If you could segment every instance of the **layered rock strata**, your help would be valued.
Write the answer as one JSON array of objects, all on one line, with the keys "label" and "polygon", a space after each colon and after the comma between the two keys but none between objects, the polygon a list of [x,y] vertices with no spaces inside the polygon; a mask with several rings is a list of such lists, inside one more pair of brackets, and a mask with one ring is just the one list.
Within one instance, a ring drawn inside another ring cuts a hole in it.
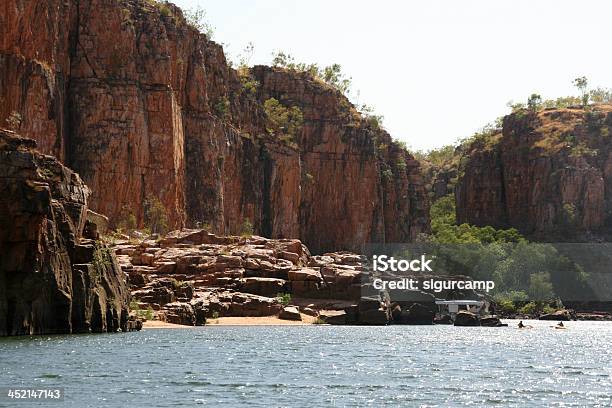
[{"label": "layered rock strata", "polygon": [[[316,253],[330,250],[359,249],[364,242],[405,242],[428,230],[428,204],[417,161],[391,139],[387,133],[360,116],[341,92],[307,74],[261,66],[239,72],[230,67],[221,47],[187,24],[181,11],[172,4],[144,0],[19,2],[0,0],[0,123],[6,123],[37,141],[42,153],[51,154],[79,173],[92,190],[91,209],[109,216],[112,228],[133,219],[138,226],[144,225],[147,203],[158,199],[167,214],[169,227],[209,225],[219,234],[237,234],[250,224],[258,234],[276,238],[301,238]],[[272,97],[288,108],[298,107],[303,113],[303,125],[295,135],[270,135],[264,105]]]},{"label": "layered rock strata", "polygon": [[37,153],[34,140],[20,137],[9,131],[0,130],[0,335],[93,332],[108,332],[126,328],[129,295],[123,274],[112,251],[98,240],[98,226],[92,221],[101,217],[88,211],[88,197],[90,192],[79,176],[52,157]]},{"label": "layered rock strata", "polygon": [[500,228],[515,227],[528,236],[540,240],[588,240],[609,238],[612,232],[612,155],[609,140],[612,129],[612,105],[596,105],[587,108],[549,109],[538,112],[518,112],[504,118],[502,134],[477,140],[467,149],[456,194],[458,223],[465,222],[481,226],[489,225]]}]

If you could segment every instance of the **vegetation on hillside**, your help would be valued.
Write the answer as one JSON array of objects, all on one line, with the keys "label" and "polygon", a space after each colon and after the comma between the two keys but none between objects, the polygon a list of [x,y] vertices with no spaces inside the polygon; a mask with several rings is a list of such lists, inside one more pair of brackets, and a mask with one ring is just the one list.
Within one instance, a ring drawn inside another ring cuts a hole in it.
[{"label": "vegetation on hillside", "polygon": [[[272,66],[281,68],[296,72],[307,73],[314,79],[331,86],[349,98],[352,92],[352,78],[347,76],[343,71],[340,64],[335,63],[328,66],[322,67],[315,63],[308,63],[296,62],[295,58],[289,54],[281,51],[273,53]],[[383,116],[375,112],[372,106],[365,104],[357,104],[356,110],[373,129],[382,129]]]},{"label": "vegetation on hillside", "polygon": [[552,244],[529,243],[516,229],[496,229],[490,226],[480,227],[467,224],[457,225],[456,218],[454,197],[447,196],[435,202],[430,209],[432,232],[430,236],[423,237],[423,241],[429,243],[436,260],[436,272],[466,275],[478,280],[493,280],[496,285],[493,294],[496,300],[503,308],[514,311],[531,301],[536,311],[543,311],[548,304],[559,302],[559,298],[586,290],[586,280],[588,276],[582,269],[560,254]]},{"label": "vegetation on hillside", "polygon": [[207,14],[205,10],[199,6],[183,10],[183,14],[188,24],[192,27],[196,29],[203,34],[210,40],[213,38],[214,32],[214,27],[210,23],[207,18]]},{"label": "vegetation on hillside", "polygon": [[335,88],[342,93],[346,95],[350,92],[351,86],[351,78],[346,76],[342,71],[341,65],[336,63],[325,67],[321,67],[315,63],[306,64],[295,61],[294,57],[281,51],[278,51],[273,54],[272,65],[275,67],[279,67],[297,72],[305,72],[309,74],[314,78],[323,82]]},{"label": "vegetation on hillside", "polygon": [[266,129],[269,134],[277,137],[288,145],[293,147],[297,147],[297,140],[303,127],[303,114],[298,106],[286,107],[274,98],[269,98],[264,103],[264,110],[266,117]]}]

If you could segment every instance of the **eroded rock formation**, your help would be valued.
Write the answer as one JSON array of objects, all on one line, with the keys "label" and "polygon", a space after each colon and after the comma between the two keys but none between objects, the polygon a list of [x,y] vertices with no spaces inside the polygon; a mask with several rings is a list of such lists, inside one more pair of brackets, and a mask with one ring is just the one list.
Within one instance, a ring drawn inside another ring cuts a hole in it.
[{"label": "eroded rock formation", "polygon": [[[428,228],[428,205],[418,163],[387,134],[359,116],[342,93],[308,75],[260,66],[241,74],[229,67],[221,47],[187,25],[180,10],[173,5],[142,0],[20,2],[0,0],[0,122],[10,121],[22,133],[36,139],[42,152],[54,155],[81,175],[92,190],[91,209],[109,216],[112,226],[131,215],[142,227],[145,202],[152,196],[160,200],[168,215],[170,227],[208,223],[219,234],[239,233],[246,220],[262,235],[279,238],[301,238],[314,251],[357,249],[365,242],[409,241]],[[298,106],[304,114],[304,126],[292,142],[268,134],[263,103],[272,96],[288,107]]]},{"label": "eroded rock formation", "polygon": [[79,176],[52,157],[37,153],[34,140],[19,137],[11,132],[0,130],[0,336],[5,335],[115,331],[126,327],[129,293],[122,273],[111,250],[95,239],[97,226],[91,221],[99,216],[88,217],[87,200],[90,192]]},{"label": "eroded rock formation", "polygon": [[[339,252],[311,255],[307,247],[297,239],[271,239],[255,236],[218,236],[203,230],[184,229],[156,239],[126,239],[116,241],[114,248],[121,266],[130,279],[131,293],[141,315],[150,308],[149,314],[168,322],[189,325],[203,324],[207,319],[219,317],[270,316],[295,319],[299,316],[293,308],[304,316],[315,316],[330,324],[350,324],[383,325],[391,323],[402,324],[432,324],[436,310],[435,298],[474,299],[482,296],[474,291],[444,290],[440,292],[397,289],[377,289],[373,283],[374,276],[386,281],[395,281],[406,276],[397,276],[390,272],[373,272],[366,256],[348,252]],[[420,281],[433,278],[427,275],[416,274],[410,278]],[[454,280],[470,280],[468,276],[454,276]]]},{"label": "eroded rock formation", "polygon": [[609,237],[612,232],[612,157],[609,138],[612,131],[612,105],[596,105],[588,108],[548,109],[537,113],[529,112],[519,112],[505,117],[501,134],[477,140],[468,148],[456,194],[458,221],[482,226],[513,227],[532,238],[543,240],[589,240]]}]

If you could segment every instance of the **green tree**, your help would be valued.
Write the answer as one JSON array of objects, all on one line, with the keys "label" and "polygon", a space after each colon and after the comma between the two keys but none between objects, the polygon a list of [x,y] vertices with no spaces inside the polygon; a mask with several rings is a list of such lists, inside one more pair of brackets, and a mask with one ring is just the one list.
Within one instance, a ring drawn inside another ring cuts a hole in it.
[{"label": "green tree", "polygon": [[157,197],[151,196],[144,201],[145,218],[145,225],[149,228],[152,233],[165,234],[168,230],[168,222],[166,210],[161,201]]},{"label": "green tree", "polygon": [[198,6],[197,7],[189,9],[184,10],[184,16],[188,24],[202,33],[210,40],[213,38],[214,32],[214,28],[207,20],[206,11],[202,8]]},{"label": "green tree", "polygon": [[542,103],[542,99],[540,95],[535,93],[533,93],[528,99],[527,105],[529,109],[533,111],[537,111],[540,107]]},{"label": "green tree", "polygon": [[243,221],[243,223],[241,227],[241,235],[244,236],[250,236],[254,234],[254,229],[253,225],[249,219],[248,218]]},{"label": "green tree", "polygon": [[302,129],[303,123],[303,115],[299,107],[295,106],[289,108],[286,107],[274,98],[269,98],[264,103],[264,109],[266,117],[266,128],[269,134],[279,137],[280,139],[294,144]]},{"label": "green tree", "polygon": [[590,95],[587,89],[588,85],[588,81],[586,77],[582,76],[575,79],[574,78],[573,84],[579,89],[581,93],[582,103],[584,106],[588,105]]},{"label": "green tree", "polygon": [[552,283],[550,281],[550,274],[547,272],[539,272],[530,275],[530,282],[528,292],[529,295],[532,300],[541,301],[548,300],[554,296],[553,287]]}]

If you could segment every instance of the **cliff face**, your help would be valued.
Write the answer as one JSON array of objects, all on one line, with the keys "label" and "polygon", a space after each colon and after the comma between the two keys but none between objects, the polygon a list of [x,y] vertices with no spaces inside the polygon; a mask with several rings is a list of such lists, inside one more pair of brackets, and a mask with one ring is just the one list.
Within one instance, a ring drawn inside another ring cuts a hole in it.
[{"label": "cliff face", "polygon": [[550,109],[535,113],[525,112],[509,115],[504,120],[502,134],[476,141],[469,147],[462,176],[456,193],[458,221],[500,227],[515,227],[532,238],[548,240],[588,239],[609,237],[612,230],[612,159],[609,140],[612,128],[612,105],[597,105],[588,109]]},{"label": "cliff face", "polygon": [[90,191],[77,174],[65,167],[52,157],[43,155],[34,150],[35,141],[21,138],[12,133],[0,130],[0,255],[0,335],[117,331],[120,327],[125,329],[129,296],[124,277],[111,251],[99,242],[89,238],[95,238],[96,225],[88,220],[87,199]]},{"label": "cliff face", "polygon": [[[354,115],[354,109],[338,91],[306,75],[258,66],[248,74],[260,84],[253,90],[246,89],[237,72],[228,66],[222,48],[186,24],[180,10],[172,5],[140,0],[62,2],[57,0],[42,3],[0,0],[2,40],[0,47],[0,122],[20,114],[16,129],[36,140],[42,152],[54,155],[79,173],[92,190],[91,208],[108,216],[113,224],[131,213],[142,226],[145,201],[152,196],[159,199],[167,211],[170,227],[209,223],[217,233],[238,233],[247,219],[257,231],[267,236],[302,238],[314,251],[355,248],[367,241],[407,241],[428,228],[428,205],[416,160],[392,144],[389,136]],[[288,107],[297,106],[304,112],[304,126],[293,145],[268,135],[262,103],[272,96]]]}]

